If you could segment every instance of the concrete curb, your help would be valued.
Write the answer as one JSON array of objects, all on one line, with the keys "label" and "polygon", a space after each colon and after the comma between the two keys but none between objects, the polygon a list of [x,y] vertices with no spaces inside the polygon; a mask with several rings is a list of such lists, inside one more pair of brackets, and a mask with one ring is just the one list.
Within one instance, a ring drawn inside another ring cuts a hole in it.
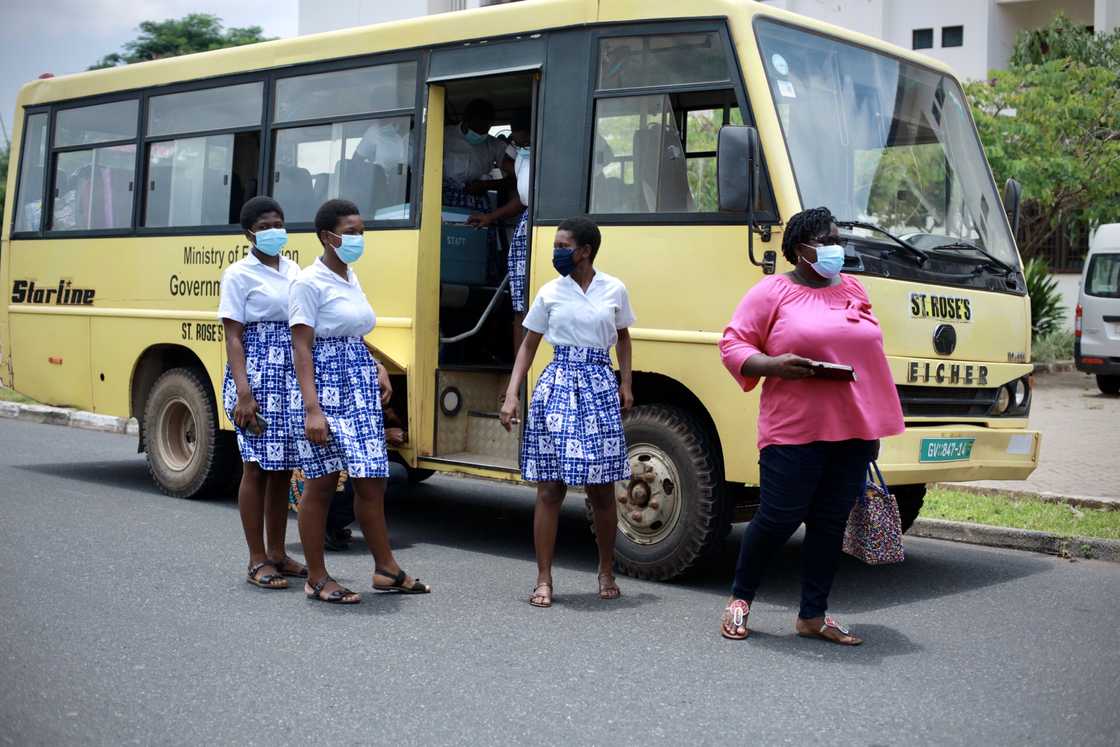
[{"label": "concrete curb", "polygon": [[1004,497],[1012,500],[1024,498],[1050,502],[1066,503],[1081,508],[1107,510],[1120,510],[1120,499],[1115,498],[1064,494],[1051,492],[1041,492],[1026,490],[1018,490],[980,486],[975,486],[964,483],[936,483],[929,486],[941,489],[965,492],[981,495]]},{"label": "concrete curb", "polygon": [[1047,363],[1035,363],[1033,371],[1035,374],[1048,373],[1062,373],[1071,372],[1075,370],[1074,360],[1066,360]]},{"label": "concrete curb", "polygon": [[1063,537],[1045,532],[984,525],[935,519],[917,518],[908,535],[1002,548],[1022,550],[1068,558],[1092,559],[1120,563],[1120,541],[1080,537]]},{"label": "concrete curb", "polygon": [[33,404],[23,404],[8,402],[0,402],[0,417],[15,419],[27,422],[65,426],[97,431],[133,435],[138,435],[139,430],[138,422],[134,419],[129,419],[73,409]]}]

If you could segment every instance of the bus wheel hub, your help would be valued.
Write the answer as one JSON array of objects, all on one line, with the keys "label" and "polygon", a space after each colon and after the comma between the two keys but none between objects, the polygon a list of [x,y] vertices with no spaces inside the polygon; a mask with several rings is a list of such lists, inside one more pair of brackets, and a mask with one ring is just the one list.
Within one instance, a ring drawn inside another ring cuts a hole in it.
[{"label": "bus wheel hub", "polygon": [[675,527],[681,508],[679,492],[680,481],[678,471],[668,454],[652,444],[633,444],[629,450],[632,475],[630,480],[615,484],[620,531],[630,540],[639,544],[653,544],[663,540]]}]

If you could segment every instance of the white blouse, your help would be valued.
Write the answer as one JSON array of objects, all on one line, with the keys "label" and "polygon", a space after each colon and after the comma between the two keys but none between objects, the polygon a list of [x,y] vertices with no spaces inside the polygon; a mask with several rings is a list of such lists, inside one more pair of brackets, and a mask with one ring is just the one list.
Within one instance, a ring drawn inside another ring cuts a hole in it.
[{"label": "white blouse", "polygon": [[618,330],[630,327],[636,320],[625,285],[620,280],[597,270],[586,292],[570,277],[561,276],[545,284],[538,292],[522,324],[528,330],[542,334],[552,346],[568,346],[607,349],[615,345],[618,339]]},{"label": "white blouse", "polygon": [[220,319],[228,319],[245,324],[264,321],[287,321],[289,312],[289,286],[301,270],[297,264],[283,256],[279,256],[279,267],[275,270],[263,263],[251,251],[246,257],[228,267],[221,275],[218,315]]},{"label": "white blouse", "polygon": [[291,285],[289,321],[290,326],[301,324],[313,327],[316,337],[363,337],[375,328],[376,317],[352,269],[347,267],[347,279],[341,278],[324,264],[320,258],[300,272]]}]

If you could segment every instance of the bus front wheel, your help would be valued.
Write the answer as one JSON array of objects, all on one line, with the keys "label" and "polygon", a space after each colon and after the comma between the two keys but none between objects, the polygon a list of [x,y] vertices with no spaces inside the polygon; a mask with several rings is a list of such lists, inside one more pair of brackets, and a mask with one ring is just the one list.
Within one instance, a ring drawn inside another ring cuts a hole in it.
[{"label": "bus front wheel", "polygon": [[633,477],[616,484],[616,506],[618,514],[618,532],[615,556],[619,571],[633,577],[657,580],[668,580],[682,575],[721,543],[729,517],[723,507],[723,488],[711,441],[705,429],[683,409],[665,405],[644,405],[632,409],[623,420]]},{"label": "bus front wheel", "polygon": [[179,498],[197,498],[214,492],[228,482],[231,472],[236,466],[232,460],[230,439],[220,429],[213,395],[204,375],[192,368],[176,368],[164,372],[153,385],[144,408],[144,447],[149,472],[162,493]]}]

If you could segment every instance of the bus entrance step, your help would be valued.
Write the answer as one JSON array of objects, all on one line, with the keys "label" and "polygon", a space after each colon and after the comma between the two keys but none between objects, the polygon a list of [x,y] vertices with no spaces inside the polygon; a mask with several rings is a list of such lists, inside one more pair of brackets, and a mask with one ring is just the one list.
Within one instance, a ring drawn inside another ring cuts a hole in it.
[{"label": "bus entrance step", "polygon": [[466,446],[468,452],[482,456],[494,458],[504,463],[517,463],[519,452],[519,440],[517,432],[507,432],[501,424],[498,412],[470,411],[468,416]]}]

